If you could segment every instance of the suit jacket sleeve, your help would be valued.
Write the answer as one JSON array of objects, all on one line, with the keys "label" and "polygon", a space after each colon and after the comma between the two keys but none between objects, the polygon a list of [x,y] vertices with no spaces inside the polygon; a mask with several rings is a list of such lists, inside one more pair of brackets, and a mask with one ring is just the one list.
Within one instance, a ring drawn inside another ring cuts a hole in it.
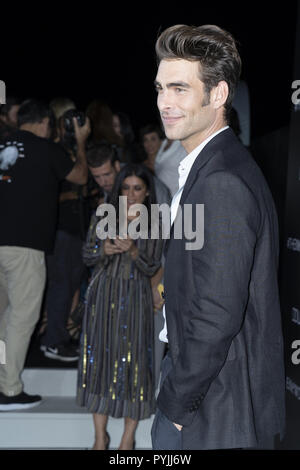
[{"label": "suit jacket sleeve", "polygon": [[[207,176],[203,185],[195,190],[192,195],[199,195],[199,199],[194,203],[204,203],[204,246],[199,250],[187,252],[192,273],[193,284],[184,300],[188,306],[181,311],[183,328],[182,337],[176,362],[163,384],[158,399],[158,405],[162,412],[172,421],[182,425],[190,424],[210,386],[224,365],[232,340],[241,328],[248,297],[248,292],[257,236],[259,229],[261,215],[255,197],[244,182],[239,177],[224,171],[218,171]],[[167,322],[172,320],[172,312],[167,312]]]}]

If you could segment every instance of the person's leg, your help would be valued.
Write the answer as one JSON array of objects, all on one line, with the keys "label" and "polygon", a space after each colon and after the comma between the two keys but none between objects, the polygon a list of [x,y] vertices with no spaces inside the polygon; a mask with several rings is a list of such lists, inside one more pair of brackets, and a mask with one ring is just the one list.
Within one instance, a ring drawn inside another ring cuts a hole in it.
[{"label": "person's leg", "polygon": [[71,283],[72,301],[67,323],[66,327],[71,338],[75,341],[74,334],[78,338],[79,333],[78,329],[78,325],[74,325],[74,328],[72,328],[73,323],[72,318],[72,314],[78,306],[80,297],[80,288],[82,280],[84,270],[84,266],[82,258],[82,241],[79,236],[72,236],[72,247],[71,270]]},{"label": "person's leg", "polygon": [[71,249],[69,236],[66,232],[58,231],[56,235],[55,247],[53,254],[47,256],[47,268],[48,280],[46,292],[46,300],[45,305],[47,312],[47,326],[46,333],[42,339],[42,344],[48,347],[59,345],[70,342],[70,337],[67,331],[67,322],[72,302],[72,292],[71,269]]},{"label": "person's leg", "polygon": [[[70,238],[72,248],[71,257],[71,282],[72,302],[74,299],[74,294],[78,289],[78,295],[77,304],[79,299],[79,290],[81,283],[84,267],[82,255],[82,241],[80,237],[73,234]],[[72,303],[70,309],[72,312]]]},{"label": "person's leg", "polygon": [[135,440],[135,434],[138,423],[139,422],[128,417],[125,417],[124,422],[124,430],[119,448],[119,450],[129,450],[133,449],[134,444]]},{"label": "person's leg", "polygon": [[[182,450],[182,434],[166,416],[158,409],[157,409],[155,417],[153,423],[151,431],[152,442],[152,446],[153,450]],[[166,355],[162,362],[161,377],[161,383],[162,385],[167,375],[172,367],[172,361],[170,355],[166,353]]]},{"label": "person's leg", "polygon": [[274,450],[275,448],[275,436],[265,436],[259,440],[258,445],[255,447],[249,448],[243,450]]},{"label": "person's leg", "polygon": [[0,333],[5,342],[6,348],[6,364],[0,366],[0,391],[8,396],[14,396],[20,394],[24,388],[20,376],[23,369],[30,340],[36,324],[39,318],[46,278],[45,261],[43,252],[27,248],[18,247],[2,246],[0,249],[0,268],[6,279],[9,304],[4,314],[6,317],[6,322],[5,330]]},{"label": "person's leg", "polygon": [[7,307],[9,302],[8,298],[6,280],[5,275],[0,270],[0,331],[1,329],[1,321],[4,316],[4,313]]},{"label": "person's leg", "polygon": [[6,311],[7,313],[7,308],[9,305],[8,293],[8,289],[6,279],[4,272],[1,271],[1,252],[0,255],[0,340],[4,341],[4,337],[6,329],[6,324],[7,318]]},{"label": "person's leg", "polygon": [[156,412],[151,431],[152,442],[152,446],[153,450],[182,450],[182,431],[179,431],[171,421],[158,409]]},{"label": "person's leg", "polygon": [[107,447],[109,439],[109,437],[106,430],[107,426],[108,419],[108,415],[96,414],[97,413],[93,414],[93,418],[95,431],[95,441],[94,443],[93,450],[105,450]]}]

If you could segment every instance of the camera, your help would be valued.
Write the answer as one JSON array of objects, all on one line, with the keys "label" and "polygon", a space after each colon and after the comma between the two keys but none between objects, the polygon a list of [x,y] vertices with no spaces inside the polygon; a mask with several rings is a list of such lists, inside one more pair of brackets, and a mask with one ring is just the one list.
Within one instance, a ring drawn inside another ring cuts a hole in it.
[{"label": "camera", "polygon": [[65,132],[64,131],[63,143],[68,149],[72,150],[76,150],[76,144],[75,131],[74,127],[73,118],[76,118],[78,124],[81,128],[85,123],[86,119],[85,114],[81,111],[74,109],[72,109],[65,112],[62,117],[63,121],[63,125]]}]

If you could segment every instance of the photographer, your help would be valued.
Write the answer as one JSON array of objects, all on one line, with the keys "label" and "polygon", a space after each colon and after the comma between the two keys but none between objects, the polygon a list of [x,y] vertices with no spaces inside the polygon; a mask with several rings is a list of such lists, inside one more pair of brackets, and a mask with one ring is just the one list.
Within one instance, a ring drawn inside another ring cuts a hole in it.
[{"label": "photographer", "polygon": [[89,133],[89,122],[77,132],[78,138],[77,160],[75,164],[61,146],[49,140],[53,116],[49,106],[31,98],[22,103],[18,113],[18,129],[12,130],[9,135],[0,137],[0,217],[1,221],[0,240],[0,280],[2,289],[7,295],[8,302],[0,316],[0,339],[6,343],[6,364],[0,367],[0,411],[25,409],[38,405],[42,398],[38,395],[30,395],[24,392],[21,375],[31,337],[39,318],[46,279],[45,254],[51,253],[54,243],[56,225],[59,182],[65,179],[80,186],[87,183],[87,168],[84,149],[86,139]]},{"label": "photographer", "polygon": [[[66,362],[78,360],[78,356],[75,345],[71,343],[71,338],[67,328],[68,320],[74,295],[79,289],[83,271],[83,266],[81,253],[82,242],[85,237],[85,206],[84,192],[86,185],[82,186],[63,179],[60,187],[58,220],[54,250],[52,254],[47,256],[47,266],[48,282],[45,300],[46,333],[41,340],[41,349],[46,357]],[[86,140],[90,132],[90,122],[81,112],[72,109],[64,113],[59,120],[58,132],[59,144],[63,146],[71,160],[86,167],[85,148]]]}]

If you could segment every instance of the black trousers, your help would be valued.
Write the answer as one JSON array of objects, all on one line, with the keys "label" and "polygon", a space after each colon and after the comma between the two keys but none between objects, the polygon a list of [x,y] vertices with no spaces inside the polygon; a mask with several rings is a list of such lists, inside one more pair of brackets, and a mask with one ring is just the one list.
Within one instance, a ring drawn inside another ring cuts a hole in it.
[{"label": "black trousers", "polygon": [[67,324],[71,308],[73,296],[75,292],[80,286],[84,266],[82,258],[82,241],[79,235],[74,235],[64,231],[58,230],[56,234],[55,246],[53,254],[47,256],[47,276],[46,299],[45,305],[47,312],[47,329],[42,341],[45,346],[56,346],[63,343],[67,343],[71,338],[67,330]]},{"label": "black trousers", "polygon": [[[153,450],[184,450],[182,442],[182,431],[179,431],[169,419],[157,408],[151,431],[152,443]],[[238,450],[273,450],[275,447],[275,436],[267,436],[255,447],[244,449],[235,449]],[[168,353],[162,361],[161,378],[161,384],[162,384],[172,367],[172,359]]]},{"label": "black trousers", "polygon": [[[182,444],[181,433],[167,417],[158,409],[157,409],[155,417],[153,423],[151,431],[152,443],[153,450],[182,450]],[[172,362],[171,358],[168,353],[167,353],[162,362],[161,371],[161,385],[172,367]]]}]

